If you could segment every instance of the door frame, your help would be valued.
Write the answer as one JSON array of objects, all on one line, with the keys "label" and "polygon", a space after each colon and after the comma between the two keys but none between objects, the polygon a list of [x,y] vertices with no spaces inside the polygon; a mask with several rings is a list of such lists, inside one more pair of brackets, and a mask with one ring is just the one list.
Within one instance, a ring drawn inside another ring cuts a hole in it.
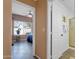
[{"label": "door frame", "polygon": [[36,19],[35,15],[36,15],[35,11],[36,11],[34,7],[34,11],[33,20],[33,56],[35,56],[35,44],[36,46],[35,41],[35,35],[36,31],[35,33],[36,28],[35,24],[36,26],[36,21],[35,17]]},{"label": "door frame", "polygon": [[51,53],[51,37],[50,37],[52,33],[51,32],[51,12],[52,2],[50,1],[48,1],[47,6],[48,6],[47,11],[48,9],[47,13],[48,17],[47,22],[47,59],[51,59],[52,58]]}]

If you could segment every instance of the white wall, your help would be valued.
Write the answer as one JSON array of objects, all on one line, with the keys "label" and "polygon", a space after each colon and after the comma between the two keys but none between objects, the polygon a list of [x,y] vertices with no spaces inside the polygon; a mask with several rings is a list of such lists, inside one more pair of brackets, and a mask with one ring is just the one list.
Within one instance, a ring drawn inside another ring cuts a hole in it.
[{"label": "white wall", "polygon": [[[63,52],[67,50],[69,47],[68,43],[69,44],[68,40],[69,42],[69,31],[68,33],[69,29],[69,20],[65,21],[67,22],[65,24],[62,20],[64,19],[61,17],[65,16],[68,17],[72,17],[72,15],[70,11],[63,5],[57,1],[54,1],[53,4],[52,12],[53,10],[52,14],[53,14],[52,18],[53,16],[52,23],[53,23],[52,26],[53,33],[51,34],[53,34],[52,37],[53,37],[52,42],[52,50],[53,56],[52,54],[52,59],[57,59],[61,56]],[[49,30],[50,26],[49,23],[50,25],[50,15],[48,14],[48,41],[47,39],[48,43],[48,50],[49,50],[48,54],[50,54],[50,46],[49,48],[50,44],[50,28]],[[63,26],[62,28],[63,24],[66,25],[67,28],[65,29],[67,30],[64,34],[63,30]],[[49,6],[48,8],[48,13],[50,11]],[[51,2],[48,4],[50,7]],[[46,57],[49,59],[50,57],[51,56]],[[60,35],[63,34],[63,36]]]}]

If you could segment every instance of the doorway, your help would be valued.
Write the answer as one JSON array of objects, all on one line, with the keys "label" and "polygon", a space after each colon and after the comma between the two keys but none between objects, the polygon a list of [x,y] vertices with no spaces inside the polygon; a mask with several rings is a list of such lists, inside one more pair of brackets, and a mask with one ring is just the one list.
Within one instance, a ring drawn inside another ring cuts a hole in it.
[{"label": "doorway", "polygon": [[14,0],[12,2],[12,50],[11,48],[12,55],[12,59],[34,59],[34,57],[33,57],[35,54],[35,8],[29,5],[22,3],[18,1],[14,1]]}]

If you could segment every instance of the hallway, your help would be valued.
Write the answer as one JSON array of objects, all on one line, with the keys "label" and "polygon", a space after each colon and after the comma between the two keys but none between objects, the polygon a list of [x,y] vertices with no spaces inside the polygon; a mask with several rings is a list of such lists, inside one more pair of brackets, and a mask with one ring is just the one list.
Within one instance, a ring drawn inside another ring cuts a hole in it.
[{"label": "hallway", "polygon": [[19,43],[15,43],[13,47],[12,45],[12,59],[34,59],[33,57],[33,53],[32,55],[33,52],[32,49],[33,51],[32,44],[31,43],[25,42],[17,42]]}]

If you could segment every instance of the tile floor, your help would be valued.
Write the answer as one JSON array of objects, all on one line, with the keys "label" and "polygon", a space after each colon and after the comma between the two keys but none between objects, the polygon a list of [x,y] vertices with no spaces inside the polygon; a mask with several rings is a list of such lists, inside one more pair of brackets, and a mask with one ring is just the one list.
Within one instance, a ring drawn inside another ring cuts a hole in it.
[{"label": "tile floor", "polygon": [[[19,43],[15,43],[13,47],[12,45],[12,59],[36,59],[38,58],[34,58],[33,55],[33,51],[32,44],[27,42],[17,42]],[[75,59],[75,50],[69,49],[64,53],[63,52],[63,56],[62,56],[58,59]]]},{"label": "tile floor", "polygon": [[32,44],[27,42],[17,42],[19,43],[15,43],[13,47],[12,45],[12,59],[34,59],[33,56],[33,51]]},{"label": "tile floor", "polygon": [[58,59],[75,59],[75,50],[69,49],[64,53],[63,52],[63,56],[62,56]]}]

